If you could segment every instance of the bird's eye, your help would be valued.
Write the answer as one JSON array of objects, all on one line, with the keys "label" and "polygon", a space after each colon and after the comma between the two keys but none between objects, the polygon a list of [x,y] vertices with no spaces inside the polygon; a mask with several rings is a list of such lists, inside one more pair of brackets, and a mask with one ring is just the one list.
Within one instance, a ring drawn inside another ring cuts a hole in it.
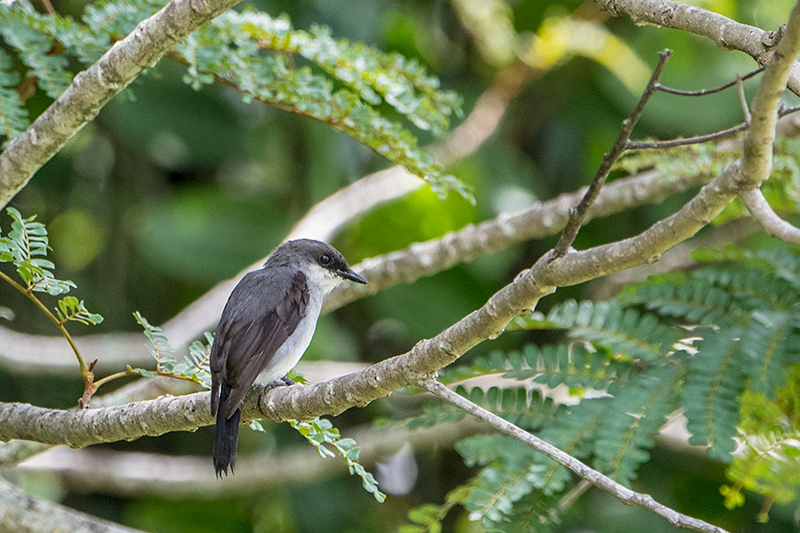
[{"label": "bird's eye", "polygon": [[320,256],[319,261],[321,265],[326,266],[331,263],[331,257],[326,254],[322,254],[324,255]]}]

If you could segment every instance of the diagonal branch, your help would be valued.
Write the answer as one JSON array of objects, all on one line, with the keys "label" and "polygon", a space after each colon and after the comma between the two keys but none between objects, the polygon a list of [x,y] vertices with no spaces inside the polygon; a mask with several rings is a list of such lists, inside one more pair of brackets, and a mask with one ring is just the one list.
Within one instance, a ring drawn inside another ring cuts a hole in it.
[{"label": "diagonal branch", "polygon": [[635,126],[644,111],[646,105],[658,88],[658,81],[665,66],[671,55],[671,51],[667,50],[659,54],[659,61],[640,99],[628,118],[623,121],[617,138],[610,151],[605,153],[601,164],[588,190],[578,206],[571,210],[569,220],[559,240],[554,249],[555,256],[560,257],[566,254],[573,243],[584,220],[589,210],[599,194],[611,170],[613,165],[626,149],[629,140]]},{"label": "diagonal branch", "polygon": [[97,115],[104,105],[120,92],[144,70],[151,67],[168,51],[199,27],[238,3],[241,0],[172,0],[156,14],[140,23],[130,35],[118,42],[95,63],[86,70],[75,76],[72,83],[33,123],[26,131],[12,141],[0,156],[0,207],[5,206],[27,183],[36,171],[53,156],[81,129]]},{"label": "diagonal branch", "polygon": [[527,445],[567,468],[579,476],[614,496],[627,505],[638,505],[644,507],[665,518],[674,526],[710,533],[727,533],[724,529],[714,526],[703,521],[680,513],[654,500],[650,495],[634,492],[557,448],[485,409],[465,399],[435,380],[428,380],[422,384],[425,389],[443,400],[469,413],[504,433]]},{"label": "diagonal branch", "polygon": [[[323,415],[335,415],[355,406],[363,406],[402,387],[417,386],[480,342],[497,337],[512,318],[530,312],[541,297],[553,292],[556,287],[576,284],[656,259],[668,248],[690,237],[711,221],[737,194],[734,184],[740,181],[741,164],[737,161],[702,189],[681,210],[635,237],[555,258],[547,254],[494,295],[480,308],[433,338],[421,341],[409,352],[380,362],[354,373],[310,386],[283,387],[266,391],[264,386],[256,385],[245,400],[242,415],[243,420],[267,417],[277,420],[308,419]],[[209,410],[209,395],[205,392],[179,397],[166,397],[119,407],[78,411],[51,410],[23,404],[0,404],[0,440],[21,439],[80,447],[98,443],[158,435],[171,431],[190,430],[213,423]]]},{"label": "diagonal branch", "polygon": [[[503,250],[516,243],[550,236],[561,230],[567,222],[570,208],[578,202],[585,193],[584,189],[540,203],[522,213],[502,214],[495,218],[410,247],[365,260],[354,268],[370,279],[370,285],[362,289],[341,286],[325,299],[325,312],[329,312],[358,299],[403,283],[410,283],[422,277],[429,276],[481,256]],[[674,178],[655,171],[649,171],[638,175],[618,179],[605,186],[587,215],[587,220],[611,215],[638,206],[660,202],[669,196],[706,183],[710,178],[704,174]],[[72,369],[67,348],[60,337],[29,335],[0,327],[0,365],[15,373],[54,373]],[[180,351],[205,330],[212,328],[227,297],[238,278],[220,283],[165,324],[163,328],[173,346]],[[87,359],[99,358],[104,372],[124,369],[127,365],[144,366],[153,360],[144,348],[144,341],[140,333],[90,334],[74,340]],[[308,236],[318,224],[303,225],[303,235]]]}]

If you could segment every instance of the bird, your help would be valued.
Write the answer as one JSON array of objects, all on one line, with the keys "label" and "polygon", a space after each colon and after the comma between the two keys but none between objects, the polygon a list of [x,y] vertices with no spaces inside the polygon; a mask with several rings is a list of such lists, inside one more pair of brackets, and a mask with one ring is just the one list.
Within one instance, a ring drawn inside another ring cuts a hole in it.
[{"label": "bird", "polygon": [[323,297],[345,280],[367,285],[367,280],[352,270],[341,253],[327,243],[310,239],[298,239],[284,242],[269,255],[262,268],[246,274],[232,291],[222,312],[210,350],[211,392],[210,410],[216,421],[212,457],[217,478],[233,473],[236,460],[241,408],[245,396],[260,374],[262,383],[293,384],[285,375],[298,363],[311,341],[322,306]]}]

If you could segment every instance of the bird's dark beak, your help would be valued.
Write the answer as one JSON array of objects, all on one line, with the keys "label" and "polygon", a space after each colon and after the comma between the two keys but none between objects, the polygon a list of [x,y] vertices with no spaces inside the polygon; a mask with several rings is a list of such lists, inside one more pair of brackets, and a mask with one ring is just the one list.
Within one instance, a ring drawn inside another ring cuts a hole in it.
[{"label": "bird's dark beak", "polygon": [[349,280],[355,282],[367,285],[368,281],[363,277],[356,273],[350,269],[345,270],[337,270],[336,272],[339,276]]}]

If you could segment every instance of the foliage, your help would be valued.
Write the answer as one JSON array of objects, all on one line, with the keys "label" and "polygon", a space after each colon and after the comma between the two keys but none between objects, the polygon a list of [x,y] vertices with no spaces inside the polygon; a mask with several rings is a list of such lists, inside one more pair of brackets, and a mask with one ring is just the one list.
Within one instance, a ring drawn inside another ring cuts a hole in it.
[{"label": "foliage", "polygon": [[[451,115],[461,115],[461,98],[454,93],[439,90],[439,81],[428,74],[419,62],[357,43],[334,39],[329,29],[316,24],[309,32],[293,29],[287,17],[273,18],[265,13],[249,11],[242,13],[228,11],[192,34],[169,57],[188,66],[184,81],[196,89],[219,82],[240,91],[245,102],[255,99],[282,109],[322,121],[351,136],[383,156],[429,182],[433,190],[442,195],[452,189],[471,199],[467,188],[452,176],[443,174],[428,152],[419,148],[417,138],[401,125],[383,116],[375,107],[385,103],[420,129],[440,136],[449,127]],[[161,3],[150,0],[118,0],[88,5],[80,23],[56,15],[41,15],[25,0],[17,0],[10,8],[0,10],[0,34],[28,68],[26,75],[34,77],[38,85],[50,98],[56,98],[71,82],[66,52],[88,66],[98,59],[114,41],[128,35],[139,22],[162,7]],[[17,93],[2,89],[18,79],[6,57],[0,55],[0,115],[8,141],[24,129],[25,121]],[[318,66],[322,74],[308,65],[296,66],[289,55],[296,55]],[[64,53],[51,53],[55,39],[63,45]]]},{"label": "foliage", "polygon": [[[32,292],[46,292],[52,296],[63,294],[76,287],[72,281],[56,279],[53,273],[55,266],[51,261],[44,259],[49,248],[49,240],[46,227],[35,220],[35,216],[25,219],[14,207],[8,207],[7,212],[12,218],[11,230],[6,237],[0,237],[0,262],[10,262],[16,266],[17,273],[25,285],[23,288],[4,275],[4,279],[26,294],[38,304],[41,309],[45,307]],[[84,301],[71,296],[66,296],[59,300],[53,320],[62,325],[68,321],[75,321],[88,325],[97,325],[103,321],[103,317],[86,309]]]},{"label": "foliage", "polygon": [[35,221],[35,216],[24,219],[14,207],[8,207],[7,212],[12,218],[11,230],[6,237],[0,238],[0,262],[12,262],[17,268],[17,273],[24,283],[27,291],[46,292],[53,296],[66,293],[76,286],[72,281],[56,279],[52,271],[55,267],[52,262],[44,258],[47,254],[49,241],[46,228],[43,224]]},{"label": "foliage", "polygon": [[336,456],[325,445],[330,444],[346,461],[351,475],[359,475],[362,479],[362,485],[365,490],[373,495],[376,501],[383,503],[387,496],[378,489],[378,483],[371,473],[367,472],[359,462],[360,449],[352,438],[341,438],[339,430],[333,427],[332,423],[325,419],[317,418],[308,422],[302,422],[295,420],[289,420],[290,425],[306,438],[310,443],[316,447],[321,457],[325,458]]},{"label": "foliage", "polygon": [[[528,345],[520,352],[496,352],[448,370],[441,378],[448,383],[492,374],[509,385],[502,395],[497,387],[458,389],[463,396],[507,418],[509,406],[523,407],[540,404],[539,393],[511,383],[568,391],[571,406],[552,406],[550,418],[539,413],[527,429],[627,486],[636,477],[639,467],[648,460],[653,437],[678,408],[684,413],[693,444],[706,445],[710,457],[731,463],[727,473],[734,485],[721,487],[729,508],[744,503],[743,488],[765,495],[768,501],[760,518],[766,519],[770,502],[789,503],[796,495],[800,482],[796,462],[799,432],[796,393],[800,369],[800,254],[786,247],[763,251],[730,249],[696,254],[712,263],[689,274],[671,273],[628,286],[614,301],[596,303],[567,301],[554,307],[546,316],[540,313],[515,321],[514,329],[561,330],[570,342],[540,347]],[[486,527],[505,527],[521,513],[537,513],[530,499],[563,497],[575,484],[566,470],[507,436],[474,436],[456,445],[467,466],[482,467],[461,489],[468,495],[457,502]],[[410,519],[418,525],[438,523],[455,504],[450,501],[440,508],[420,508]],[[549,524],[548,505],[533,519]],[[745,444],[745,452],[734,460],[732,454],[739,441]]]},{"label": "foliage", "polygon": [[184,377],[201,384],[206,389],[211,389],[211,377],[209,365],[210,349],[213,342],[213,334],[205,332],[206,345],[199,341],[192,343],[183,363],[178,363],[175,352],[161,328],[151,325],[138,311],[133,313],[136,320],[142,327],[145,335],[152,344],[147,348],[156,362],[156,371],[152,372],[144,369],[128,367],[128,374],[138,374],[148,378],[156,374],[172,377]]}]

